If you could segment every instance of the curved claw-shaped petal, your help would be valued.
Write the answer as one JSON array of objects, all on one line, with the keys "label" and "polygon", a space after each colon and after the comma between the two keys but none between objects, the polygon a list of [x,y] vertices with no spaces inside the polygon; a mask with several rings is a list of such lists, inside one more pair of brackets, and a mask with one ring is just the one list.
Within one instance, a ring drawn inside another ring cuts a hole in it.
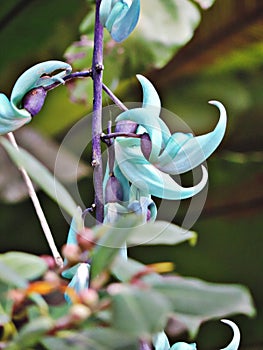
[{"label": "curved claw-shaped petal", "polygon": [[146,78],[143,76],[139,74],[135,75],[140,82],[143,90],[143,108],[147,108],[152,109],[150,108],[154,107],[154,111],[158,111],[156,117],[159,117],[159,115],[161,108],[161,102],[158,94],[152,83]]},{"label": "curved claw-shaped petal", "polygon": [[103,27],[105,27],[108,16],[109,17],[112,6],[113,0],[102,0],[100,6],[99,14],[100,16],[100,22]]},{"label": "curved claw-shaped petal", "polygon": [[100,21],[103,26],[107,28],[113,39],[117,42],[121,42],[127,38],[134,29],[137,23],[139,18],[140,8],[140,0],[133,0],[130,5],[130,1],[121,0],[117,1],[109,0],[102,0],[100,7]]},{"label": "curved claw-shaped petal", "polygon": [[[10,101],[8,99],[4,94],[0,94],[0,135],[15,131],[22,126],[30,122],[32,118],[31,114],[28,109],[23,108],[23,99],[28,92],[36,88],[47,87],[57,82],[64,82],[62,78],[70,73],[72,67],[68,64],[60,61],[48,61],[37,64],[26,71],[20,76],[16,82],[12,91]],[[45,97],[44,95],[38,96],[33,94],[32,98],[39,98],[38,104],[33,103],[34,107],[33,109],[39,111],[43,104]],[[62,71],[52,76],[49,75],[58,70]]]},{"label": "curved claw-shaped petal", "polygon": [[[27,92],[34,88],[41,87],[47,87],[59,81],[61,82],[63,78],[70,73],[72,69],[70,65],[62,61],[50,60],[51,61],[42,62],[37,64],[30,68],[21,75],[16,82],[12,91],[10,99],[11,105],[15,112],[19,115],[27,117],[28,113],[26,110],[21,108],[21,105],[23,98]],[[59,70],[62,71],[52,76],[52,73]]]},{"label": "curved claw-shaped petal", "polygon": [[218,147],[224,136],[226,128],[227,118],[226,111],[223,105],[217,101],[210,101],[209,103],[213,104],[218,107],[220,114],[220,118],[216,127],[213,131],[207,134],[195,137],[190,134],[186,134],[182,139],[182,133],[175,133],[169,141],[170,143],[169,147],[174,146],[177,151],[176,144],[179,149],[177,152],[171,153],[164,151],[155,164],[156,167],[169,174],[180,174],[188,171],[196,167],[206,160],[215,150]]},{"label": "curved claw-shaped petal", "polygon": [[239,346],[240,340],[240,333],[239,329],[235,323],[231,321],[226,319],[222,319],[221,321],[229,325],[232,329],[234,333],[234,335],[232,340],[228,346],[220,350],[237,350]]},{"label": "curved claw-shaped petal", "polygon": [[[115,151],[116,159],[121,170],[124,175],[130,182],[135,184],[138,188],[151,194],[157,197],[175,200],[183,199],[191,197],[200,192],[205,186],[208,179],[208,175],[206,169],[202,166],[202,180],[196,186],[185,188],[176,183],[168,174],[163,173],[146,160],[141,151],[140,144],[139,145],[140,140],[136,139],[130,139],[116,138]],[[138,184],[138,176],[140,176],[140,180]]]},{"label": "curved claw-shaped petal", "polygon": [[161,104],[160,99],[157,92],[151,82],[147,79],[141,75],[136,75],[141,84],[143,91],[143,103],[142,108],[136,108],[126,111],[122,113],[116,118],[116,122],[126,120],[130,120],[144,127],[150,136],[152,147],[151,153],[149,158],[151,162],[156,161],[161,149],[162,143],[163,142],[162,135],[164,133],[169,133],[167,126],[165,129],[163,122],[160,127],[160,121],[159,117],[161,109]]},{"label": "curved claw-shaped petal", "polygon": [[80,207],[76,207],[76,212],[71,222],[70,228],[68,234],[67,240],[67,244],[73,245],[77,245],[78,244],[77,241],[76,236],[79,231],[84,227],[84,222],[82,216],[82,211]]},{"label": "curved claw-shaped petal", "polygon": [[16,130],[20,128],[22,126],[27,123],[32,119],[30,115],[27,111],[23,117],[17,117],[17,116],[12,108],[9,100],[4,94],[0,94],[0,135],[3,135]]},{"label": "curved claw-shaped petal", "polygon": [[116,118],[116,122],[123,120],[131,120],[144,127],[150,136],[152,147],[149,159],[153,161],[157,160],[159,152],[160,152],[162,144],[162,135],[159,124],[158,119],[154,118],[154,114],[160,114],[157,110],[155,112],[153,107],[152,110],[141,108],[135,108],[126,111],[122,113]]}]

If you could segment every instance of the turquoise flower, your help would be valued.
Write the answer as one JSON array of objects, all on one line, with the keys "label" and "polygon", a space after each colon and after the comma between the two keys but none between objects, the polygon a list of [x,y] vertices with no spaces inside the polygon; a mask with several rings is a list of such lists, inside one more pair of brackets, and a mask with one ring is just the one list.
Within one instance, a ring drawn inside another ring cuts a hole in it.
[{"label": "turquoise flower", "polygon": [[134,29],[137,23],[139,18],[140,8],[140,0],[102,0],[100,7],[100,21],[103,26],[108,30],[112,38],[117,42],[121,42],[127,38]]},{"label": "turquoise flower", "polygon": [[[157,350],[196,350],[197,348],[195,343],[190,344],[183,342],[178,342],[174,344],[171,348],[167,337],[165,333],[161,332],[154,336],[153,341],[154,349]],[[222,319],[221,321],[229,325],[232,329],[234,333],[232,341],[230,342],[228,346],[220,350],[237,350],[239,346],[240,340],[240,332],[236,324],[230,320]]]},{"label": "turquoise flower", "polygon": [[[37,64],[26,71],[19,77],[15,84],[11,93],[10,101],[3,93],[0,93],[0,135],[2,135],[16,130],[25,124],[29,123],[34,115],[37,114],[42,107],[46,96],[46,89],[56,83],[64,83],[63,78],[71,72],[71,67],[69,64],[59,61],[55,61],[48,61]],[[61,71],[55,74],[51,74],[56,71]]]},{"label": "turquoise flower", "polygon": [[[71,288],[78,294],[82,291],[88,288],[89,284],[90,268],[90,264],[86,262],[80,262],[65,270],[60,274],[65,278],[70,280],[68,287]],[[74,216],[71,222],[67,238],[66,244],[69,246],[74,246],[78,247],[77,237],[77,233],[81,231],[84,227],[84,221],[82,217],[82,211],[80,207],[78,207]],[[68,303],[71,303],[70,292],[69,294],[66,289],[65,294],[65,298]],[[64,260],[64,266],[67,266],[68,262],[66,258]]]},{"label": "turquoise flower", "polygon": [[[127,216],[137,214],[140,218],[142,224],[148,222],[156,221],[155,220],[157,216],[157,207],[148,192],[144,192],[139,189],[134,185],[129,186],[128,184],[125,184],[125,187],[128,192],[129,196],[127,201],[123,201],[123,196],[119,196],[120,193],[123,193],[122,188],[121,182],[114,176],[105,176],[106,180],[105,192],[104,219],[104,224],[113,224],[122,218]],[[126,244],[122,247],[115,247],[120,249],[120,254],[123,258],[127,259],[127,249]]]},{"label": "turquoise flower", "polygon": [[[143,92],[143,103],[141,108],[136,108],[128,110],[120,114],[116,119],[117,124],[124,121],[131,121],[137,124],[136,134],[140,134],[140,137],[117,137],[115,143],[115,152],[116,162],[122,174],[130,183],[134,184],[141,190],[157,197],[174,200],[184,199],[194,196],[203,189],[207,182],[208,178],[207,170],[202,164],[215,150],[222,140],[226,129],[226,112],[224,107],[219,101],[209,101],[219,108],[220,113],[220,117],[216,127],[213,131],[207,134],[196,137],[189,133],[176,132],[173,135],[160,117],[161,105],[159,97],[154,87],[145,77],[138,75],[137,77],[142,86]],[[174,181],[170,175],[180,174],[195,168],[201,165],[202,175],[201,181],[196,185],[188,188],[184,188]]]}]

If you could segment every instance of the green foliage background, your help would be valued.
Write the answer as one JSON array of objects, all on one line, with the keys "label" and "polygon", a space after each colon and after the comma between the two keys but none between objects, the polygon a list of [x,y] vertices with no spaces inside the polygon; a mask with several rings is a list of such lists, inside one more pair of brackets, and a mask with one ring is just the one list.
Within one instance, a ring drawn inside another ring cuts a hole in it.
[{"label": "green foliage background", "polygon": [[[146,263],[161,261],[175,261],[177,273],[193,276],[214,282],[242,283],[250,288],[258,311],[257,317],[251,320],[243,316],[234,317],[243,333],[242,349],[260,349],[263,344],[263,303],[261,295],[262,277],[262,202],[263,152],[262,131],[262,80],[263,56],[262,1],[238,0],[218,0],[212,8],[202,14],[201,23],[192,40],[177,52],[178,45],[172,39],[181,33],[168,31],[162,46],[144,32],[145,38],[135,33],[124,45],[125,52],[132,52],[125,61],[111,62],[110,74],[105,69],[105,79],[109,80],[118,73],[118,95],[124,100],[134,101],[140,99],[139,90],[133,78],[136,73],[144,74],[150,78],[160,93],[163,107],[177,114],[198,134],[209,131],[216,123],[207,100],[217,99],[225,104],[229,117],[227,135],[219,149],[208,161],[210,176],[208,198],[203,211],[194,228],[199,234],[198,243],[194,248],[186,244],[173,247],[138,247],[130,249],[130,255]],[[24,70],[39,61],[51,59],[63,59],[64,52],[73,41],[79,40],[79,24],[91,5],[84,0],[54,1],[45,2],[38,0],[30,1],[2,0],[0,6],[0,36],[1,48],[0,57],[1,91],[8,95],[16,79]],[[27,199],[11,205],[3,199],[0,205],[0,251],[17,250],[36,253],[47,253],[48,249],[37,220]],[[92,97],[88,97],[89,106],[75,104],[70,101],[68,92],[64,87],[50,93],[44,108],[31,124],[34,129],[59,142],[71,125],[89,110]],[[65,242],[68,226],[56,205],[44,195],[39,194],[59,247]],[[211,349],[214,343],[224,346],[220,341],[225,328],[212,321],[202,326],[197,340],[200,349]],[[91,203],[90,192],[93,178],[86,178],[79,181],[84,198],[87,193],[87,204]],[[38,144],[28,141],[27,147],[31,152],[38,148]],[[181,223],[184,208],[176,215],[175,223]],[[81,31],[89,30],[89,22],[82,24]],[[172,19],[163,21],[169,27]],[[5,183],[0,175],[0,187]],[[2,161],[1,170],[6,167]],[[146,62],[153,62],[149,67]],[[164,51],[167,55],[164,61]]]}]

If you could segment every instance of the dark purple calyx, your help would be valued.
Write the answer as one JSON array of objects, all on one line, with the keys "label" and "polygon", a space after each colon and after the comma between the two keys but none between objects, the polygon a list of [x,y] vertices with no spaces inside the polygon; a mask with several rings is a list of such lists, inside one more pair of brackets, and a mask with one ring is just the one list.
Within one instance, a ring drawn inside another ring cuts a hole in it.
[{"label": "dark purple calyx", "polygon": [[118,179],[113,175],[111,175],[108,180],[106,185],[105,192],[105,201],[106,203],[110,203],[121,202],[123,199],[123,191],[122,186]]},{"label": "dark purple calyx", "polygon": [[137,123],[129,120],[120,120],[122,121],[118,121],[115,128],[115,132],[130,133],[136,133],[136,132],[138,125]]},{"label": "dark purple calyx", "polygon": [[152,150],[152,143],[148,133],[145,133],[141,135],[141,149],[144,156],[148,161]]},{"label": "dark purple calyx", "polygon": [[22,103],[23,103],[23,107],[32,115],[30,116],[34,116],[39,113],[39,112],[42,108],[43,105],[47,94],[47,91],[42,87],[38,87],[29,91],[24,97]]}]

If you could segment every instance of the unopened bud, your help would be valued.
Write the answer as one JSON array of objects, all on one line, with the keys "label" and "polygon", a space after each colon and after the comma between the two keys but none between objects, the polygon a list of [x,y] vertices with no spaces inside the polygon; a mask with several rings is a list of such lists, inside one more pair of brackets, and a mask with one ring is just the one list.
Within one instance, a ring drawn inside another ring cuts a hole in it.
[{"label": "unopened bud", "polygon": [[148,134],[146,133],[144,133],[141,137],[141,149],[144,156],[147,160],[149,159],[152,149],[152,143],[150,138]]},{"label": "unopened bud", "polygon": [[60,285],[60,279],[58,275],[53,271],[50,271],[50,270],[46,272],[44,276],[44,280],[47,282],[48,282],[53,286],[58,288]]},{"label": "unopened bud", "polygon": [[47,91],[42,87],[38,87],[33,89],[26,94],[23,99],[23,107],[32,115],[30,116],[34,116],[39,113],[39,112],[42,108],[43,105],[47,94]]},{"label": "unopened bud", "polygon": [[56,264],[55,260],[52,256],[48,255],[41,255],[40,258],[45,261],[45,262],[48,267],[48,269],[52,270],[56,268]]},{"label": "unopened bud", "polygon": [[81,252],[79,247],[73,244],[67,244],[62,247],[62,253],[63,255],[67,260],[70,265],[72,265],[79,262],[80,260],[80,258]]},{"label": "unopened bud", "polygon": [[119,202],[123,200],[123,191],[122,186],[118,179],[114,176],[110,176],[107,182],[105,192],[105,202],[108,203],[112,203]]},{"label": "unopened bud", "polygon": [[82,251],[88,251],[93,248],[96,242],[95,243],[94,237],[94,233],[90,228],[86,228],[86,227],[79,231],[76,237],[79,246]]},{"label": "unopened bud", "polygon": [[80,304],[74,304],[70,309],[70,311],[71,321],[75,323],[81,322],[88,318],[91,314],[91,312],[90,308],[84,305]]},{"label": "unopened bud", "polygon": [[98,293],[93,289],[89,288],[84,290],[79,293],[79,296],[83,304],[84,304],[92,309],[96,308],[98,304],[99,300],[99,298]]}]

